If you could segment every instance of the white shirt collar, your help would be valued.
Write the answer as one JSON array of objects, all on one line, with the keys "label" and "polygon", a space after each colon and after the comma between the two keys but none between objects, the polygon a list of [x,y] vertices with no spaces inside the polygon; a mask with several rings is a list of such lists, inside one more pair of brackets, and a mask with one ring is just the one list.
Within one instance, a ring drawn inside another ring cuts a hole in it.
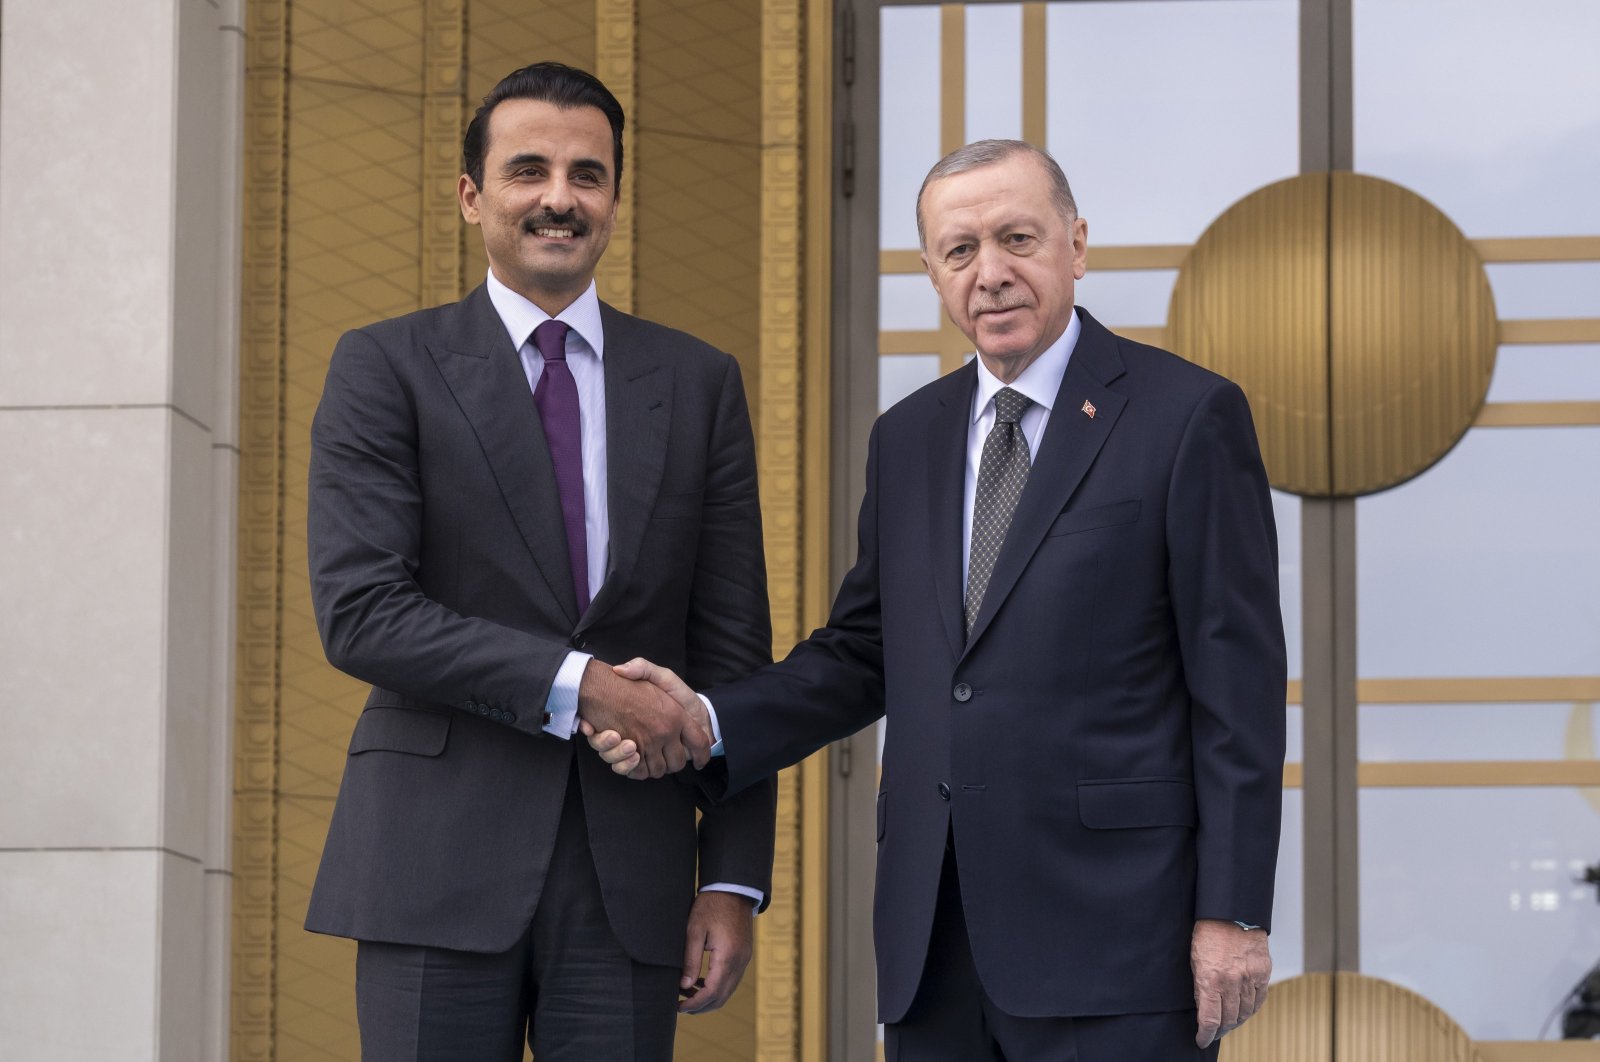
[{"label": "white shirt collar", "polygon": [[[486,285],[489,297],[513,343],[519,350],[529,339],[534,329],[552,316],[529,300],[500,282],[491,269],[488,273]],[[580,296],[556,315],[555,319],[563,321],[602,359],[604,340],[596,283],[592,280]]]},{"label": "white shirt collar", "polygon": [[1050,410],[1057,396],[1069,361],[1081,331],[1081,325],[1074,309],[1064,333],[1052,344],[1009,385],[1004,383],[989,370],[980,357],[975,358],[978,377],[978,388],[971,415],[972,421],[977,422],[989,407],[998,391],[1007,386],[1021,393],[1044,410]]}]

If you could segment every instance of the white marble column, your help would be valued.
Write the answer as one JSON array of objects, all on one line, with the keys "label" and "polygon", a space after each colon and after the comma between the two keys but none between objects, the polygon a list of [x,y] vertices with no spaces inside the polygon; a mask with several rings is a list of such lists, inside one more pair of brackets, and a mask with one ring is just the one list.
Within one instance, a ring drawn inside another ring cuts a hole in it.
[{"label": "white marble column", "polygon": [[0,0],[0,722],[0,1059],[220,1060],[226,1057],[227,1009],[237,377],[239,89],[243,51],[236,0]]}]

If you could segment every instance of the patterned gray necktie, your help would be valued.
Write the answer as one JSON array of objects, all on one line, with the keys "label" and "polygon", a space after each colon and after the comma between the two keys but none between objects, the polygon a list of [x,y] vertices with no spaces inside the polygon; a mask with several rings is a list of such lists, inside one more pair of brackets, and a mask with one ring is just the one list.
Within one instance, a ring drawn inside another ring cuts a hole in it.
[{"label": "patterned gray necktie", "polygon": [[983,446],[975,495],[965,603],[965,627],[970,632],[979,612],[992,573],[1030,469],[1031,457],[1027,440],[1018,421],[1032,400],[1014,390],[1004,387],[995,394],[996,421]]}]

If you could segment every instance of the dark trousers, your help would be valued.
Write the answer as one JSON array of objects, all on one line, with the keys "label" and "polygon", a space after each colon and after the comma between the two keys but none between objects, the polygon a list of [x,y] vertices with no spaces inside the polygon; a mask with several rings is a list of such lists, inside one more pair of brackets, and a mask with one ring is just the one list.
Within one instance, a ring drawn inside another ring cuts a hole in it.
[{"label": "dark trousers", "polygon": [[679,969],[635,963],[617,941],[605,913],[588,840],[575,766],[567,787],[553,856],[533,921],[518,943],[507,952],[492,954],[363,941],[358,944],[356,996],[363,1062],[522,1062],[524,1039],[540,1062],[671,1062],[676,1024]]},{"label": "dark trousers", "polygon": [[999,1010],[983,989],[972,958],[953,851],[946,850],[930,947],[918,993],[903,1021],[886,1026],[886,1062],[1197,1062],[1217,1059],[1217,1044],[1202,1052],[1195,1046],[1197,1017],[1194,1011],[1087,1018],[1049,1017],[1020,1018]]}]

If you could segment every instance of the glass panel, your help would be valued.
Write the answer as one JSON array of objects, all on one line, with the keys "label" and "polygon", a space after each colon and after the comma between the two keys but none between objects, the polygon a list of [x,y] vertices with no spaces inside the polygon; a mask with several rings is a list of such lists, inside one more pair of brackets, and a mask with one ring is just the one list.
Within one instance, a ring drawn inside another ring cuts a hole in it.
[{"label": "glass panel", "polygon": [[1359,759],[1365,762],[1423,761],[1475,761],[1593,759],[1600,756],[1594,748],[1568,748],[1569,741],[1575,741],[1585,716],[1591,727],[1600,722],[1600,712],[1591,704],[1530,703],[1526,704],[1449,704],[1361,705],[1358,729]]},{"label": "glass panel", "polygon": [[1022,139],[1022,91],[1020,58],[1022,54],[1022,12],[1020,4],[981,4],[967,6],[965,32],[965,132],[967,141],[993,138]]},{"label": "glass panel", "polygon": [[940,360],[937,354],[897,354],[880,356],[878,397],[880,413],[921,387],[935,380],[940,374]]},{"label": "glass panel", "polygon": [[1502,319],[1600,317],[1600,262],[1567,262],[1563,263],[1507,263],[1486,265],[1486,270],[1493,290],[1497,315]]},{"label": "glass panel", "polygon": [[1177,277],[1177,270],[1148,270],[1095,272],[1092,267],[1092,249],[1091,245],[1090,269],[1085,277],[1076,283],[1075,301],[1093,313],[1100,322],[1113,329],[1124,326],[1165,326],[1173,287]]},{"label": "glass panel", "polygon": [[1600,429],[1594,428],[1474,429],[1434,469],[1394,490],[1358,499],[1358,600],[1360,673],[1367,677],[1593,675],[1600,669],[1600,565],[1595,562],[1595,537],[1600,520]]},{"label": "glass panel", "polygon": [[1527,236],[1551,234],[1600,234],[1600,70],[1594,43],[1600,40],[1600,4],[1587,0],[1453,0],[1353,0],[1355,167],[1407,186],[1433,201],[1470,236]]},{"label": "glass panel", "polygon": [[1532,401],[1600,401],[1600,344],[1572,345],[1507,346],[1500,348],[1487,400],[1493,402]]},{"label": "glass panel", "polygon": [[1292,680],[1302,678],[1302,631],[1301,506],[1300,499],[1294,495],[1274,490],[1271,495],[1279,546],[1280,601],[1287,651],[1287,676]]},{"label": "glass panel", "polygon": [[937,294],[925,274],[910,275],[884,275],[879,278],[879,327],[883,330],[935,331],[940,325],[942,310]]},{"label": "glass panel", "polygon": [[1476,1040],[1533,1039],[1572,986],[1600,956],[1600,917],[1594,889],[1574,882],[1600,852],[1600,800],[1591,789],[1367,789],[1360,794],[1360,952],[1363,972],[1399,983],[1439,1005]]},{"label": "glass panel", "polygon": [[885,7],[880,14],[881,43],[880,216],[880,247],[888,249],[910,249],[918,247],[914,209],[917,192],[926,173],[940,157],[939,121],[941,90],[940,65],[940,15],[938,7]]},{"label": "glass panel", "polygon": [[1151,0],[1139,3],[1051,3],[1047,9],[1047,143],[1068,174],[1094,244],[1184,243],[1193,242],[1224,209],[1254,189],[1298,172],[1298,0]]},{"label": "glass panel", "polygon": [[1304,745],[1304,713],[1301,705],[1292,704],[1286,706],[1286,763],[1303,763]]},{"label": "glass panel", "polygon": [[1276,874],[1270,945],[1273,964],[1272,982],[1282,981],[1304,972],[1303,811],[1302,790],[1286,789],[1283,795],[1282,827]]}]

